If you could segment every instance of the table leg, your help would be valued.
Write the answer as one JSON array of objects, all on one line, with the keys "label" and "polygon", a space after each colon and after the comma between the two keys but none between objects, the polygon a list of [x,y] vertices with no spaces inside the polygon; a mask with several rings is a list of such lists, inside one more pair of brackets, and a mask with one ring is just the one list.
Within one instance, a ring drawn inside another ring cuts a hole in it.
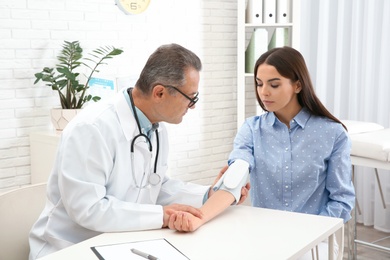
[{"label": "table leg", "polygon": [[386,209],[386,205],[382,189],[381,183],[379,177],[378,170],[379,169],[375,168],[375,173],[377,181],[380,194],[382,201],[383,208]]},{"label": "table leg", "polygon": [[[357,205],[358,207],[357,200],[356,198],[355,200],[355,204],[356,204],[355,209],[352,209],[351,215],[351,219],[347,222],[346,227],[347,225],[348,255],[348,260],[356,260],[357,258],[357,246],[355,242],[357,238],[357,231],[356,227],[357,215],[357,209],[359,210],[359,208],[356,208]],[[352,182],[355,183],[355,168],[353,164],[352,167]]]},{"label": "table leg", "polygon": [[[329,235],[328,242],[328,259],[330,260],[334,260],[334,237],[333,233],[330,237]],[[336,232],[338,232],[337,230]]]},{"label": "table leg", "polygon": [[354,215],[355,209],[354,209],[351,215],[352,215],[352,219],[346,223],[346,231],[348,256],[348,260],[356,260],[356,253],[355,234],[355,217]]}]

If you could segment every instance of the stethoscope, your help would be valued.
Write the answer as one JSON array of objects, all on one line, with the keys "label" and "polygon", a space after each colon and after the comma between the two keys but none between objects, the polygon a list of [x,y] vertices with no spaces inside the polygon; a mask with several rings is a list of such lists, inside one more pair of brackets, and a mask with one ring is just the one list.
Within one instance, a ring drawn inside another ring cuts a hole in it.
[{"label": "stethoscope", "polygon": [[150,160],[152,161],[153,154],[152,151],[152,144],[150,138],[146,135],[142,133],[140,124],[132,95],[132,87],[127,90],[130,100],[131,106],[133,110],[135,119],[139,130],[139,134],[134,137],[131,143],[130,150],[131,156],[132,174],[133,180],[137,188],[142,189],[148,187],[150,185],[154,186],[158,185],[161,181],[161,177],[157,173],[157,165],[159,150],[159,137],[157,129],[154,130],[156,136],[156,140],[157,146],[153,172],[149,171],[147,178],[147,183],[146,181],[144,185],[145,171],[142,178],[140,184],[138,184],[135,174],[134,163],[134,147],[135,143],[138,138],[143,137],[146,141],[148,145],[148,149],[150,153]]}]

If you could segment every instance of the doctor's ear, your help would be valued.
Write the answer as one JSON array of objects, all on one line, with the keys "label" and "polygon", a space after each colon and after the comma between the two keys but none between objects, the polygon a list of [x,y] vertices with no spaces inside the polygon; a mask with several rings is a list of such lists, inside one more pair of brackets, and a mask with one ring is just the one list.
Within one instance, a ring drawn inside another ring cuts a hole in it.
[{"label": "doctor's ear", "polygon": [[155,98],[162,98],[164,94],[165,88],[161,85],[157,85],[153,87],[152,93],[152,97]]}]

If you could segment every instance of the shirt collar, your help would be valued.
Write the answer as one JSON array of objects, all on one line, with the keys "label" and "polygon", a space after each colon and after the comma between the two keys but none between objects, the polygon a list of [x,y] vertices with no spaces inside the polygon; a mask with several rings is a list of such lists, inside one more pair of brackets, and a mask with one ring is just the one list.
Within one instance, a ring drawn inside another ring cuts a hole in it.
[{"label": "shirt collar", "polygon": [[[297,124],[298,125],[303,129],[305,128],[305,126],[311,115],[308,110],[307,108],[303,107],[299,112],[293,119]],[[275,125],[276,122],[280,122],[280,121],[273,112],[269,112],[267,118],[266,117],[267,124],[272,125],[270,126]]]},{"label": "shirt collar", "polygon": [[307,122],[311,116],[311,115],[307,108],[305,107],[303,107],[299,113],[294,117],[295,122],[303,129],[304,129]]},{"label": "shirt collar", "polygon": [[[145,134],[149,135],[150,134],[150,130],[154,130],[158,128],[158,123],[154,124],[152,124],[142,111],[135,106],[135,108],[139,121],[142,133]],[[134,112],[131,105],[130,98],[127,92],[127,89],[124,89],[123,93],[128,104],[134,116]]]}]

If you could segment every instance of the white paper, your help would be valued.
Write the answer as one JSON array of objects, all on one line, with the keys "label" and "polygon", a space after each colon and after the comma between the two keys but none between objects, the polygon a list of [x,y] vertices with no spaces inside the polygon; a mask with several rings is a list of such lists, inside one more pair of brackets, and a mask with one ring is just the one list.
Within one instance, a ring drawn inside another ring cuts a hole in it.
[{"label": "white paper", "polygon": [[189,259],[165,239],[159,239],[140,241],[119,244],[96,246],[90,249],[94,250],[94,254],[96,250],[100,256],[99,260],[100,259],[111,260],[145,260],[145,258],[135,254],[131,252],[131,249],[134,248],[140,251],[147,253],[156,257],[160,260],[187,260]]}]

